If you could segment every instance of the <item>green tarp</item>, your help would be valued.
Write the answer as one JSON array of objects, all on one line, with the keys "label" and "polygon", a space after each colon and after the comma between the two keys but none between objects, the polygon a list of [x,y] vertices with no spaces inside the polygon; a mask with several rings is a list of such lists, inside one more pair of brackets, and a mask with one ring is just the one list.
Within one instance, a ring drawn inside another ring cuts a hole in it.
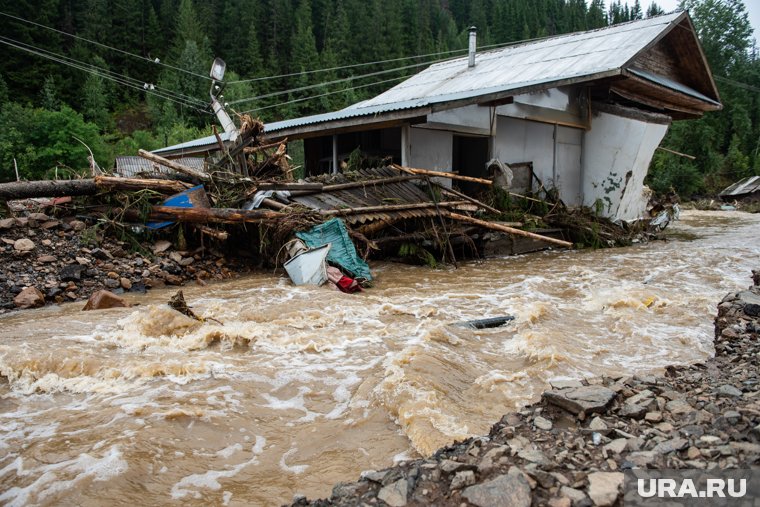
[{"label": "green tarp", "polygon": [[326,244],[330,243],[331,247],[327,257],[328,261],[345,269],[352,277],[361,279],[372,280],[372,276],[368,265],[358,256],[352,241],[349,237],[345,224],[339,218],[334,218],[324,223],[316,226],[309,231],[296,233],[296,237],[300,239],[310,248],[317,248]]}]

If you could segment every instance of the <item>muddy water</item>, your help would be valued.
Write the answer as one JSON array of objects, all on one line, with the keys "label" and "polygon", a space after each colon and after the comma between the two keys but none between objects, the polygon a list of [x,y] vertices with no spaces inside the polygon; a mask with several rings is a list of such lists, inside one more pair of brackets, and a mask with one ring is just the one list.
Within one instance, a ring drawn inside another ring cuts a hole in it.
[{"label": "muddy water", "polygon": [[[506,411],[536,399],[549,379],[646,370],[677,362],[693,362],[711,355],[712,319],[717,301],[728,291],[749,285],[748,271],[760,260],[760,214],[690,212],[671,230],[672,240],[610,251],[556,252],[494,260],[441,270],[386,264],[373,265],[378,287],[359,295],[346,295],[323,288],[293,288],[285,279],[262,275],[204,288],[186,288],[185,294],[197,313],[225,323],[197,324],[163,305],[173,291],[156,291],[132,300],[141,304],[133,309],[81,313],[81,303],[24,312],[0,320],[0,503],[11,505],[191,504],[268,505],[289,501],[295,493],[326,497],[335,481],[355,479],[362,470],[386,467],[398,460],[425,454],[456,439],[483,433]],[[475,331],[449,325],[453,322],[507,314],[518,317],[510,327]]]}]

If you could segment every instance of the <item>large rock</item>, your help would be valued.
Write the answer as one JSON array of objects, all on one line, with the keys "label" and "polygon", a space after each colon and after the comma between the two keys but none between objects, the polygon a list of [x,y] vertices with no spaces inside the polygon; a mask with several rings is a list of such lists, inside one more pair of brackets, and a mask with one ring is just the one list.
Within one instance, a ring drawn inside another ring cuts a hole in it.
[{"label": "large rock", "polygon": [[16,251],[23,252],[27,252],[33,250],[35,246],[34,242],[27,238],[22,238],[15,241],[13,246]]},{"label": "large rock", "polygon": [[63,267],[59,272],[59,277],[61,281],[80,281],[82,273],[85,269],[82,265],[76,264],[71,264]]},{"label": "large rock", "polygon": [[106,290],[101,290],[92,294],[91,296],[82,310],[85,311],[128,307],[132,306],[128,302],[119,296],[112,293]]},{"label": "large rock", "polygon": [[619,472],[595,472],[588,475],[589,483],[589,495],[594,504],[599,507],[605,507],[613,505],[617,499],[621,485],[623,484],[624,474]]},{"label": "large rock", "polygon": [[530,507],[532,499],[531,489],[528,483],[521,473],[511,475],[501,475],[491,480],[475,485],[468,487],[463,491],[462,496],[471,503],[479,507],[500,507],[504,506],[517,507]]},{"label": "large rock", "polygon": [[407,504],[408,484],[407,479],[400,479],[382,488],[378,493],[378,498],[387,504],[392,507],[402,507]]},{"label": "large rock", "polygon": [[603,412],[615,397],[615,392],[603,386],[594,385],[573,388],[561,389],[556,389],[544,392],[543,397],[550,403],[560,407],[576,415],[583,413],[587,414],[594,413]]},{"label": "large rock", "polygon": [[35,287],[29,287],[22,290],[14,299],[15,306],[22,309],[34,308],[44,306],[45,302],[44,294]]}]

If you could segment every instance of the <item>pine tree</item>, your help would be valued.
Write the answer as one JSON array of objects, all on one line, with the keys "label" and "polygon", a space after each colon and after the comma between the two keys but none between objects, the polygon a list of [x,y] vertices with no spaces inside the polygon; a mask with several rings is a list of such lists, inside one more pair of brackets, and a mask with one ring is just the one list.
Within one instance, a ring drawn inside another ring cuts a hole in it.
[{"label": "pine tree", "polygon": [[45,79],[43,86],[40,92],[40,103],[41,107],[47,110],[54,111],[59,110],[61,106],[61,102],[59,97],[59,93],[56,81],[53,75],[49,75]]},{"label": "pine tree", "polygon": [[646,18],[657,16],[665,13],[665,12],[656,2],[652,2],[648,8],[646,14]]},{"label": "pine tree", "polygon": [[589,6],[587,14],[587,25],[589,29],[599,28],[607,26],[608,22],[604,4],[604,0],[592,0]]}]

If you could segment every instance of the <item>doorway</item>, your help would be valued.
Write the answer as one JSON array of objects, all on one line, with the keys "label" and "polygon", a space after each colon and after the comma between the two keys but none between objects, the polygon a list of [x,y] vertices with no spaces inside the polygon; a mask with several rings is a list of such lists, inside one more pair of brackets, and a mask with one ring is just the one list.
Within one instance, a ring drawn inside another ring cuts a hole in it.
[{"label": "doorway", "polygon": [[[462,136],[453,135],[453,151],[452,155],[453,163],[453,170],[458,171],[459,175],[481,178],[487,178],[486,169],[489,153],[489,137]],[[474,197],[483,191],[486,188],[481,184],[463,181],[456,181],[456,186],[460,188],[462,192]]]}]

